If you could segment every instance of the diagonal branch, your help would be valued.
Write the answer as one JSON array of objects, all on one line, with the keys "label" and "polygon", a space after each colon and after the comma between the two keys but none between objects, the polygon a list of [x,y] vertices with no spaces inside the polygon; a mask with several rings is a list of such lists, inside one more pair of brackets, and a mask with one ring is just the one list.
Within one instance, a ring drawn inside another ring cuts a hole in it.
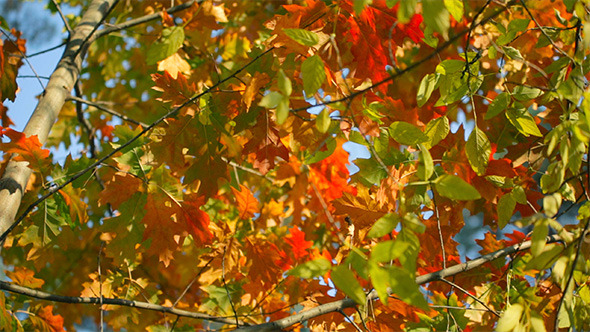
[{"label": "diagonal branch", "polygon": [[[102,30],[97,32],[94,36],[95,40],[99,38],[110,33],[122,30],[154,20],[161,18],[161,11],[156,13],[130,20],[120,24],[110,26]],[[190,8],[194,3],[200,3],[204,0],[192,0],[169,9],[165,11],[170,14]]]},{"label": "diagonal branch", "polygon": [[237,324],[233,318],[229,318],[213,316],[201,313],[187,311],[167,306],[163,306],[150,303],[130,300],[113,298],[83,297],[74,297],[57,295],[44,292],[0,281],[0,290],[4,290],[13,293],[19,294],[38,299],[62,303],[85,304],[95,304],[116,305],[161,312],[173,314],[179,316],[205,320],[215,322],[232,325]]},{"label": "diagonal branch", "polygon": [[106,107],[98,102],[89,101],[85,99],[75,96],[68,96],[66,100],[70,100],[85,104],[96,108],[101,111],[117,117],[124,121],[146,128],[148,125],[146,124],[131,118],[123,114],[117,112],[111,109]]},{"label": "diagonal branch", "polygon": [[[530,240],[525,242],[513,245],[485,255],[479,258],[441,270],[416,277],[415,281],[419,285],[425,284],[433,281],[437,281],[455,275],[472,270],[496,259],[518,252],[530,249],[532,243]],[[348,308],[356,307],[356,302],[349,298],[324,304],[309,310],[272,322],[240,328],[235,331],[276,331],[327,313],[336,312]],[[553,235],[547,238],[547,243],[562,242],[561,238],[557,235]],[[374,300],[378,298],[377,292],[373,289],[367,296],[368,301]]]}]

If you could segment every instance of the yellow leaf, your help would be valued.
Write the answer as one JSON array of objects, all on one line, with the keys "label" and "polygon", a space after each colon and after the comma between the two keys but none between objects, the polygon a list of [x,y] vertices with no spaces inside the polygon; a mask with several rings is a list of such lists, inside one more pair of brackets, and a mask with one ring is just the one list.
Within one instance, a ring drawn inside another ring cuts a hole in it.
[{"label": "yellow leaf", "polygon": [[181,72],[186,76],[190,76],[190,72],[191,68],[189,63],[178,54],[178,52],[158,62],[158,71],[168,71],[172,78],[177,79],[178,73]]}]

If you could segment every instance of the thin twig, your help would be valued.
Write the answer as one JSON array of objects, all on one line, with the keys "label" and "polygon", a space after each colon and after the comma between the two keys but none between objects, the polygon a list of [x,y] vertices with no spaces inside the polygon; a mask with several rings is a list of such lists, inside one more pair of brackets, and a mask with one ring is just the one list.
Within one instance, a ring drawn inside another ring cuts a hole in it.
[{"label": "thin twig", "polygon": [[[115,25],[112,25],[99,31],[95,34],[95,39],[102,37],[110,33],[122,30],[138,25],[157,19],[161,18],[161,12],[155,13],[127,21],[123,23]],[[203,0],[197,0],[199,1],[192,0],[177,6],[175,6],[166,10],[167,13],[170,14],[190,8],[194,3],[200,4]]]},{"label": "thin twig", "polygon": [[144,128],[148,127],[148,125],[139,121],[133,119],[123,114],[117,112],[113,110],[102,105],[101,103],[89,101],[76,96],[70,96],[66,99],[86,104],[94,107],[104,112],[117,117],[124,121],[134,124],[134,125],[138,125]]},{"label": "thin twig", "polygon": [[227,246],[224,246],[224,248],[222,258],[222,282],[224,287],[233,313],[234,313],[236,323],[236,327],[240,325],[240,323],[237,312],[233,303],[233,301],[226,282],[225,275],[225,257]]},{"label": "thin twig", "polygon": [[30,58],[55,50],[64,46],[69,42],[65,41],[57,45],[41,51],[28,55],[26,56],[29,58]]},{"label": "thin twig", "polygon": [[102,283],[101,262],[101,257],[104,246],[104,241],[101,241],[101,244],[98,255],[98,267],[99,289],[99,297],[100,301],[99,305],[100,315],[100,331],[103,332],[104,330],[104,317],[103,302]]},{"label": "thin twig", "polygon": [[226,324],[235,325],[235,320],[222,317],[213,316],[201,313],[187,311],[167,306],[163,306],[149,303],[124,299],[113,298],[81,297],[76,297],[57,295],[29,288],[11,284],[0,280],[0,290],[4,290],[9,292],[23,295],[42,300],[64,303],[76,303],[93,304],[114,305],[130,307],[147,310],[168,313],[184,317],[199,319]]},{"label": "thin twig", "polygon": [[343,316],[345,317],[345,321],[346,320],[354,326],[358,332],[362,332],[361,328],[356,324],[352,318],[345,314],[343,310],[341,309],[336,312],[338,312]]},{"label": "thin twig", "polygon": [[73,31],[68,22],[59,5],[56,0],[51,0],[53,4],[56,8],[62,20],[67,31],[69,36],[71,36],[73,32]]},{"label": "thin twig", "polygon": [[[86,133],[88,137],[90,157],[93,159],[96,158],[96,146],[94,138],[95,138],[95,129],[91,125],[89,121],[84,116],[82,108],[82,103],[77,101],[75,107],[78,121]],[[74,84],[74,91],[79,99],[82,95],[81,84],[79,80]]]},{"label": "thin twig", "polygon": [[450,285],[455,288],[459,289],[462,292],[470,297],[477,302],[483,306],[490,312],[494,314],[495,316],[500,317],[500,315],[498,312],[491,308],[478,298],[470,293],[470,292],[464,289],[460,286],[451,281],[448,280],[444,278],[441,278],[440,281],[442,281]]},{"label": "thin twig", "polygon": [[524,0],[520,0],[521,3],[525,10],[538,28],[539,28],[542,34],[548,39],[550,43],[554,48],[556,50],[567,58],[573,63],[575,63],[575,60],[559,47],[554,42],[544,29],[538,22],[535,17],[534,17],[525,3]]},{"label": "thin twig", "polygon": [[173,304],[172,307],[175,307],[178,303],[184,296],[187,292],[198,279],[202,273],[209,265],[214,259],[214,257],[213,257],[201,268],[197,274],[189,284],[188,284],[180,295]]},{"label": "thin twig", "polygon": [[45,91],[45,87],[38,74],[30,62],[26,54],[23,53],[18,46],[4,30],[0,28],[0,32],[6,37],[8,41],[15,45],[15,47],[18,51],[29,67],[38,81],[43,91],[44,89]]},{"label": "thin twig", "polygon": [[117,5],[119,1],[120,0],[114,0],[113,4],[110,7],[105,13],[99,22],[95,25],[94,26],[89,34],[88,33],[82,42],[81,42],[80,46],[76,51],[73,56],[72,59],[76,59],[76,58],[80,53],[81,51],[86,49],[85,45],[90,45],[91,41],[96,39],[94,35],[98,28],[103,24],[106,19]]}]

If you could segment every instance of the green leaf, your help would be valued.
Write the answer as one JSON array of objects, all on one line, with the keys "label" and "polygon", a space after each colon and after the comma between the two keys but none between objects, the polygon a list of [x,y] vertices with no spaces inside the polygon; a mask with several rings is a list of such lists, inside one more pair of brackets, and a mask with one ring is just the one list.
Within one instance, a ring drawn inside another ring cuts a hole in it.
[{"label": "green leaf", "polygon": [[436,145],[447,136],[450,130],[450,126],[448,118],[445,116],[434,119],[432,119],[427,125],[424,132],[429,138],[428,142],[423,143],[429,149]]},{"label": "green leaf", "polygon": [[426,25],[431,27],[435,31],[441,33],[447,40],[448,30],[450,26],[449,13],[445,7],[445,3],[439,0],[423,0],[423,4],[422,8],[424,21]]},{"label": "green leaf", "polygon": [[559,193],[553,193],[555,194],[545,196],[543,199],[543,208],[545,215],[551,218],[557,214],[562,203],[562,195]]},{"label": "green leaf", "polygon": [[283,95],[281,100],[280,100],[276,110],[277,125],[278,123],[279,125],[284,123],[288,117],[289,113],[289,98]]},{"label": "green leaf", "polygon": [[392,138],[396,141],[401,144],[408,145],[414,145],[419,143],[423,143],[429,140],[429,137],[425,134],[418,128],[410,123],[398,121],[391,124],[389,131]]},{"label": "green leaf", "polygon": [[417,102],[419,107],[421,107],[427,102],[435,88],[438,83],[438,79],[440,76],[440,74],[431,73],[423,77],[423,78],[418,89],[417,96]]},{"label": "green leaf", "polygon": [[435,70],[437,74],[438,73],[442,75],[448,75],[454,73],[461,72],[465,67],[465,61],[461,60],[445,60],[438,64]]},{"label": "green leaf", "polygon": [[444,3],[447,9],[451,14],[456,21],[461,22],[462,19],[464,14],[464,7],[463,0],[444,0]]},{"label": "green leaf", "polygon": [[364,304],[366,301],[366,295],[363,289],[358,281],[354,275],[352,271],[349,270],[347,266],[343,265],[338,266],[334,267],[331,273],[331,278],[334,284],[337,288],[341,290],[349,297],[359,304]]},{"label": "green leaf", "polygon": [[373,158],[368,159],[364,159],[358,158],[354,162],[360,169],[358,173],[359,176],[370,184],[373,185],[379,185],[383,179],[387,178],[388,174],[386,169],[384,169],[382,165]]},{"label": "green leaf", "polygon": [[540,270],[544,270],[548,268],[558,259],[560,255],[563,251],[563,246],[555,244],[545,244],[543,247],[542,252],[530,260],[526,265],[526,269]]},{"label": "green leaf", "polygon": [[527,197],[523,187],[521,186],[516,186],[512,189],[511,193],[517,203],[525,205],[528,203]]},{"label": "green leaf", "polygon": [[371,262],[378,263],[390,262],[402,256],[409,247],[409,245],[407,242],[395,240],[387,240],[379,243],[372,248],[370,260]]},{"label": "green leaf", "polygon": [[286,76],[285,72],[281,69],[280,69],[278,73],[278,86],[280,91],[286,96],[290,96],[292,92],[292,84],[290,79]]},{"label": "green leaf", "polygon": [[488,120],[494,117],[502,112],[507,109],[508,106],[510,101],[510,96],[507,92],[503,92],[497,96],[496,97],[489,106],[487,111],[484,117],[485,120]]},{"label": "green leaf", "polygon": [[306,59],[302,64],[301,68],[301,72],[303,83],[304,89],[307,97],[309,98],[314,95],[321,86],[325,80],[326,76],[324,68],[324,64],[322,60],[317,54]]},{"label": "green leaf", "polygon": [[439,194],[445,197],[456,200],[475,200],[481,198],[481,196],[477,190],[472,186],[459,177],[454,175],[443,175],[435,180],[435,187]]},{"label": "green leaf", "polygon": [[520,101],[527,101],[538,97],[542,94],[542,90],[535,88],[524,86],[518,86],[514,88],[513,94],[514,98]]},{"label": "green leaf", "polygon": [[285,99],[283,95],[279,92],[275,91],[271,91],[263,97],[259,103],[259,106],[267,108],[272,109],[277,107],[281,101]]},{"label": "green leaf", "polygon": [[402,24],[408,23],[414,14],[415,12],[416,6],[418,1],[416,0],[404,0],[400,1],[398,0],[400,5],[397,12],[398,22]]},{"label": "green leaf", "polygon": [[305,164],[310,165],[318,162],[323,160],[332,155],[335,150],[337,146],[337,141],[331,137],[326,140],[325,145],[321,149],[316,151],[312,151],[306,150],[304,153],[305,158],[304,159]]},{"label": "green leaf", "polygon": [[507,224],[510,220],[514,212],[516,205],[516,201],[511,193],[502,195],[498,202],[497,207],[498,221],[498,225],[499,229],[503,229]]},{"label": "green leaf", "polygon": [[511,19],[508,25],[507,31],[512,32],[521,32],[526,30],[531,20],[529,19]]},{"label": "green leaf", "polygon": [[546,240],[548,233],[549,218],[541,218],[535,222],[531,237],[531,247],[530,251],[533,257],[537,257],[542,253],[546,243]]},{"label": "green leaf", "polygon": [[518,50],[513,47],[507,46],[502,46],[504,53],[512,59],[517,60],[523,61],[524,59],[521,54],[519,50]]},{"label": "green leaf", "polygon": [[498,321],[497,325],[495,330],[499,332],[509,332],[514,330],[518,325],[524,310],[523,306],[519,304],[513,304],[508,307],[503,313]]},{"label": "green leaf", "polygon": [[505,112],[506,116],[512,125],[522,134],[527,137],[531,135],[539,137],[543,137],[537,126],[533,118],[525,109],[520,109],[510,108]]},{"label": "green leaf", "polygon": [[316,120],[316,126],[319,132],[322,133],[326,133],[330,127],[331,121],[330,114],[330,110],[329,112],[328,108],[325,108],[317,115]]},{"label": "green leaf", "polygon": [[329,271],[331,267],[331,263],[328,259],[324,258],[319,258],[314,260],[309,261],[294,268],[287,273],[289,275],[297,276],[304,279],[309,279],[319,277],[325,275]]},{"label": "green leaf", "polygon": [[429,180],[432,175],[434,171],[434,166],[432,157],[428,149],[423,144],[419,144],[420,151],[419,154],[419,162],[417,172],[418,177],[422,180],[425,181]]},{"label": "green leaf", "polygon": [[400,220],[398,216],[392,213],[389,213],[378,219],[375,223],[371,228],[367,235],[370,238],[379,238],[388,234],[392,232],[398,224]]},{"label": "green leaf", "polygon": [[481,176],[485,174],[487,167],[491,151],[491,144],[486,134],[476,126],[470,135],[467,141],[466,146],[466,152],[468,160],[472,168],[477,174]]},{"label": "green leaf", "polygon": [[172,55],[177,52],[184,42],[185,36],[183,28],[179,26],[173,26],[175,27],[165,28],[162,32],[162,34],[159,40],[150,46],[146,56],[146,60],[147,64],[152,65]]},{"label": "green leaf", "polygon": [[366,6],[367,6],[372,3],[372,0],[354,0],[354,10],[356,15],[360,15]]},{"label": "green leaf", "polygon": [[303,29],[283,29],[283,32],[289,37],[295,41],[305,46],[313,46],[319,43],[319,39],[318,35],[314,32]]},{"label": "green leaf", "polygon": [[565,167],[562,160],[551,163],[548,167],[546,173],[541,176],[540,182],[541,188],[544,193],[554,192],[558,190],[563,182],[565,177]]}]

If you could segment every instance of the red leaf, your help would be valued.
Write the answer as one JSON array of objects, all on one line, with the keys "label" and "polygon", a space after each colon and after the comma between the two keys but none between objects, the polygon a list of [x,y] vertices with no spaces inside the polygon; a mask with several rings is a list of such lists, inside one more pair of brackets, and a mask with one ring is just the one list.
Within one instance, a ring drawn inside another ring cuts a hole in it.
[{"label": "red leaf", "polygon": [[305,233],[301,231],[298,227],[294,227],[289,230],[291,234],[285,237],[285,242],[291,247],[291,251],[293,254],[296,260],[298,260],[304,257],[309,255],[307,249],[311,248],[314,242],[305,240]]},{"label": "red leaf", "polygon": [[276,163],[275,162],[276,157],[280,157],[285,160],[289,160],[289,151],[281,141],[279,135],[279,131],[268,123],[265,113],[262,111],[256,125],[251,129],[253,136],[245,146],[243,152],[246,154],[255,153],[255,159],[253,163],[254,168],[258,169],[261,173],[266,174],[269,170],[274,168]]},{"label": "red leaf", "polygon": [[188,231],[193,237],[197,244],[201,246],[204,244],[210,243],[213,236],[209,230],[210,219],[208,214],[199,208],[206,202],[205,196],[190,195],[185,197],[185,200],[181,203]]}]

